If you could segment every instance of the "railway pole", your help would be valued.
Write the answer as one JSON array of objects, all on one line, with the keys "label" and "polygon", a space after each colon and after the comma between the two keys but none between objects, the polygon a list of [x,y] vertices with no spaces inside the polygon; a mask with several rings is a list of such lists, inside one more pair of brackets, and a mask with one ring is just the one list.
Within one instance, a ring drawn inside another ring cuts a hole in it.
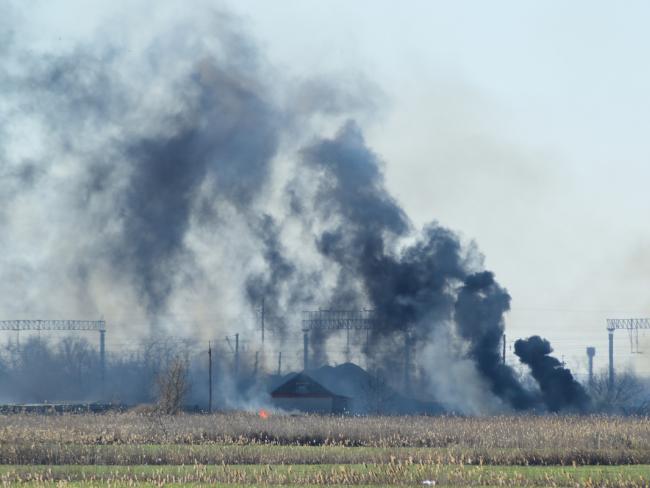
[{"label": "railway pole", "polygon": [[235,368],[234,366],[235,371],[235,375],[236,379],[238,379],[239,373],[239,359],[240,361],[239,354],[239,333],[236,333],[235,336]]},{"label": "railway pole", "polygon": [[106,390],[106,365],[105,342],[105,335],[106,331],[103,329],[99,329],[99,346],[100,372],[101,392],[102,400],[106,399],[105,398]]},{"label": "railway pole", "polygon": [[305,330],[303,336],[303,345],[304,349],[303,356],[303,367],[304,371],[307,371],[309,363],[309,352],[308,354],[309,340],[308,332],[309,331]]},{"label": "railway pole", "polygon": [[613,387],[614,383],[614,334],[614,329],[608,329],[608,342],[609,350],[608,348],[609,364],[609,376],[608,380],[610,389]]},{"label": "railway pole", "polygon": [[213,402],[212,387],[213,382],[212,379],[212,356],[211,343],[209,340],[208,349],[208,364],[209,396],[208,409],[208,413],[212,413],[212,400]]}]

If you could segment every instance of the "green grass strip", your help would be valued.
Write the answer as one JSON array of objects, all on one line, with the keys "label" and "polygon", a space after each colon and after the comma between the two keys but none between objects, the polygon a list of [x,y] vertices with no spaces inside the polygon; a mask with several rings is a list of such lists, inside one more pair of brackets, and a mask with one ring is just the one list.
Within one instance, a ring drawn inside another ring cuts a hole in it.
[{"label": "green grass strip", "polygon": [[545,448],[510,449],[453,447],[447,448],[390,448],[368,447],[316,446],[229,445],[213,444],[187,445],[178,444],[112,445],[48,444],[23,444],[18,443],[0,445],[0,464],[25,465],[41,464],[56,465],[80,464],[129,465],[240,464],[349,464],[373,463],[377,464],[398,461],[433,464],[543,465],[601,465],[650,464],[650,448],[621,450],[613,449],[567,449]]},{"label": "green grass strip", "polygon": [[109,483],[113,484],[136,483],[176,484],[216,483],[252,486],[283,485],[421,485],[424,480],[436,481],[436,486],[582,486],[604,485],[612,487],[623,486],[647,486],[650,481],[650,465],[554,467],[545,466],[482,466],[422,465],[406,463],[384,464],[328,465],[297,465],[275,466],[268,465],[176,466],[26,466],[0,466],[0,483],[25,482],[35,484],[60,481],[66,483]]}]

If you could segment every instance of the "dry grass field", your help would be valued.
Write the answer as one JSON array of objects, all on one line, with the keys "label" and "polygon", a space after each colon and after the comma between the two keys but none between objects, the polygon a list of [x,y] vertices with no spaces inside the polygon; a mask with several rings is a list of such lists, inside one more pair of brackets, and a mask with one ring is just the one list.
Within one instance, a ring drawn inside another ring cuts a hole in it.
[{"label": "dry grass field", "polygon": [[64,484],[88,486],[110,482],[114,486],[177,484],[200,484],[236,486],[285,485],[419,485],[428,480],[441,486],[650,486],[650,419],[637,417],[565,416],[442,417],[337,417],[272,415],[265,420],[255,414],[241,413],[168,416],[124,413],[97,415],[0,415],[0,483],[34,485]]}]

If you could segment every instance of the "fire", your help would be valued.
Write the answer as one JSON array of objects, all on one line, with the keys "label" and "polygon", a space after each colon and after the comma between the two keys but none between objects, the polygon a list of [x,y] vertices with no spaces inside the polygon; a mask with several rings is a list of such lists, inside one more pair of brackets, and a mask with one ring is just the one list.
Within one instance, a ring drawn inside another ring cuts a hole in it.
[{"label": "fire", "polygon": [[258,414],[260,418],[265,419],[267,419],[269,416],[268,412],[266,410],[262,409],[261,409]]}]

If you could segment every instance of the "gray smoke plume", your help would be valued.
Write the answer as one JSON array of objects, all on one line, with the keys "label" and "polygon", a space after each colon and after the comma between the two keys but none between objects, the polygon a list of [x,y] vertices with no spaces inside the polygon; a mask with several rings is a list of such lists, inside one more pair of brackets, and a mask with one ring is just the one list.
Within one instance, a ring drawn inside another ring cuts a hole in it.
[{"label": "gray smoke plume", "polygon": [[[434,221],[418,231],[385,186],[381,158],[368,147],[354,116],[372,107],[376,99],[353,89],[322,80],[291,81],[269,67],[232,18],[216,14],[159,29],[133,53],[118,44],[100,40],[54,52],[34,52],[19,44],[20,35],[4,48],[0,69],[0,204],[0,264],[7,279],[0,293],[3,309],[14,316],[106,316],[113,334],[144,336],[153,330],[204,339],[234,334],[258,337],[256,312],[264,301],[268,326],[274,333],[275,347],[287,351],[300,335],[299,311],[325,307],[340,309],[374,308],[381,319],[363,351],[372,366],[389,376],[403,369],[405,342],[414,346],[413,370],[441,376],[445,371],[430,371],[423,350],[437,336],[454,343],[448,360],[463,362],[456,374],[469,375],[510,408],[528,408],[534,402],[509,367],[499,362],[499,344],[511,298],[484,267],[477,249]],[[314,367],[328,361],[330,334],[323,332],[311,336]],[[230,357],[225,357],[220,373],[224,385],[237,383],[228,379]],[[324,137],[313,128],[342,125],[333,137]],[[146,367],[133,383],[135,392],[152,373]]]},{"label": "gray smoke plume", "polygon": [[255,49],[223,19],[219,19],[216,49],[204,44],[198,31],[175,45],[176,51],[168,51],[170,42],[177,40],[175,32],[163,32],[151,42],[141,66],[133,66],[124,52],[100,44],[77,48],[70,53],[34,55],[16,49],[15,55],[21,59],[18,69],[3,70],[0,84],[9,101],[5,116],[19,128],[23,118],[36,126],[34,132],[45,150],[35,159],[13,161],[3,156],[3,172],[16,175],[12,184],[38,192],[42,186],[54,187],[56,170],[65,172],[67,196],[57,198],[49,212],[54,213],[50,226],[70,224],[85,230],[75,267],[78,280],[86,281],[104,264],[111,275],[132,287],[150,319],[166,314],[174,290],[201,275],[187,241],[196,229],[217,229],[221,212],[235,212],[245,221],[256,222],[249,211],[269,179],[271,160],[276,155],[283,118],[262,82]]},{"label": "gray smoke plume", "polygon": [[549,355],[553,350],[549,342],[538,336],[533,336],[526,339],[520,339],[515,342],[515,354],[519,357],[520,361],[530,367],[532,375],[538,383],[542,394],[543,400],[550,411],[555,412],[568,409],[583,412],[589,407],[590,399],[583,387],[576,381],[570,371],[562,365],[561,361]]}]

